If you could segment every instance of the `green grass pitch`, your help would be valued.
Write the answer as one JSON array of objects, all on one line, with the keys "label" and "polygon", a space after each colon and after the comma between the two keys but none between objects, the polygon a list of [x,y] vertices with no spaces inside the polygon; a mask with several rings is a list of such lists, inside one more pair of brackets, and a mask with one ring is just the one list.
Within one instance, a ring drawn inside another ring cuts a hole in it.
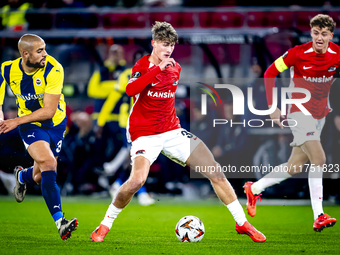
[{"label": "green grass pitch", "polygon": [[[0,201],[0,254],[46,254],[50,255],[57,254],[168,254],[291,254],[340,254],[340,223],[319,233],[315,233],[312,228],[313,220],[311,206],[258,206],[257,215],[253,218],[247,215],[249,222],[266,235],[267,239],[266,243],[255,243],[248,236],[236,234],[235,223],[227,208],[216,199],[189,202],[170,199],[161,199],[152,207],[142,207],[134,200],[118,217],[115,221],[113,227],[102,243],[95,243],[90,241],[90,234],[101,221],[111,200],[107,199],[96,199],[85,197],[62,198],[63,210],[67,219],[77,217],[79,221],[79,228],[72,234],[72,238],[66,241],[62,241],[42,197],[38,196],[28,196],[23,203],[19,204],[15,202],[13,197],[1,196]],[[193,215],[199,217],[204,223],[206,232],[201,242],[197,243],[180,243],[175,234],[175,227],[179,219],[187,215]],[[340,206],[324,207],[326,213],[340,220]]]}]

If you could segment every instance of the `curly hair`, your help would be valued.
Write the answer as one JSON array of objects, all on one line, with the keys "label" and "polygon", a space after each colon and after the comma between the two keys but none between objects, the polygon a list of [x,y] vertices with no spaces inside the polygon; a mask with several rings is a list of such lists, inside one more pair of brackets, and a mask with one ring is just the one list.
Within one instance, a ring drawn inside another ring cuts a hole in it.
[{"label": "curly hair", "polygon": [[311,28],[315,27],[319,27],[320,29],[324,28],[328,28],[333,34],[333,32],[335,28],[336,24],[333,19],[333,18],[328,15],[322,14],[318,14],[310,20],[310,24]]},{"label": "curly hair", "polygon": [[156,41],[168,41],[172,44],[173,43],[178,43],[178,35],[176,31],[172,26],[171,24],[166,22],[162,22],[156,21],[152,28],[152,39]]}]

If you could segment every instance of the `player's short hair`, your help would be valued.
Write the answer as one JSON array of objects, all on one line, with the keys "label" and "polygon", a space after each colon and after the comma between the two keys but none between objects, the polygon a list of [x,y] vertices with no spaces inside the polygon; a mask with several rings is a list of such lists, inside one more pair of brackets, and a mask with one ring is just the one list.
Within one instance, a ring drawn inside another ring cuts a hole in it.
[{"label": "player's short hair", "polygon": [[324,28],[328,28],[333,34],[333,32],[335,28],[336,24],[333,19],[333,18],[328,15],[322,14],[318,14],[310,20],[310,24],[311,28],[315,27]]},{"label": "player's short hair", "polygon": [[170,41],[170,43],[178,43],[178,35],[176,31],[172,26],[171,24],[166,22],[162,22],[156,21],[152,28],[152,39],[156,41]]}]

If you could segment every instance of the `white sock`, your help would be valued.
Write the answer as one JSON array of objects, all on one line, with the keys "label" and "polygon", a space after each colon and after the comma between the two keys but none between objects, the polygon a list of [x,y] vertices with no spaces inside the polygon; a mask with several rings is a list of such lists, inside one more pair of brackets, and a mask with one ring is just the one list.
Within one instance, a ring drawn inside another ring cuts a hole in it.
[{"label": "white sock", "polygon": [[314,215],[314,220],[317,219],[320,214],[324,213],[323,210],[322,204],[323,198],[323,188],[322,181],[323,181],[322,177],[323,173],[321,167],[319,166],[311,166],[309,170],[308,179],[310,195],[311,199],[311,203]]},{"label": "white sock", "polygon": [[111,203],[108,209],[102,222],[100,223],[106,226],[110,229],[111,229],[113,222],[118,215],[122,210],[122,209],[117,208]]},{"label": "white sock", "polygon": [[276,184],[278,184],[292,176],[287,171],[287,163],[284,163],[280,165],[275,167],[272,172],[269,173],[256,182],[252,185],[251,186],[251,190],[254,195],[257,195],[264,191],[267,188]]},{"label": "white sock", "polygon": [[55,222],[56,225],[59,230],[61,226],[61,224],[62,218],[61,218]]},{"label": "white sock", "polygon": [[238,225],[241,226],[247,221],[244,211],[241,205],[238,200],[236,200],[231,203],[227,205],[226,205]]}]

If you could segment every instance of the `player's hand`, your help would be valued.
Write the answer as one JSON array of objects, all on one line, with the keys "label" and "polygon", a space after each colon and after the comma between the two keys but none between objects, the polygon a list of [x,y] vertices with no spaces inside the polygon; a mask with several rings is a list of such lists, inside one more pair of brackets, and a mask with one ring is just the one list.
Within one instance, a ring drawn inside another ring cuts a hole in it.
[{"label": "player's hand", "polygon": [[282,125],[280,120],[281,116],[283,119],[285,116],[281,114],[281,110],[277,108],[276,109],[271,115],[270,113],[270,116],[271,118],[275,124],[279,125],[281,129],[283,129],[283,125]]},{"label": "player's hand", "polygon": [[160,67],[161,71],[164,71],[167,67],[171,66],[169,67],[173,67],[177,64],[175,64],[175,60],[172,58],[166,58],[164,59],[163,59],[161,63],[158,66]]},{"label": "player's hand", "polygon": [[6,120],[0,121],[0,134],[9,132],[10,131],[16,128],[18,125],[17,119],[9,119],[11,120]]}]

